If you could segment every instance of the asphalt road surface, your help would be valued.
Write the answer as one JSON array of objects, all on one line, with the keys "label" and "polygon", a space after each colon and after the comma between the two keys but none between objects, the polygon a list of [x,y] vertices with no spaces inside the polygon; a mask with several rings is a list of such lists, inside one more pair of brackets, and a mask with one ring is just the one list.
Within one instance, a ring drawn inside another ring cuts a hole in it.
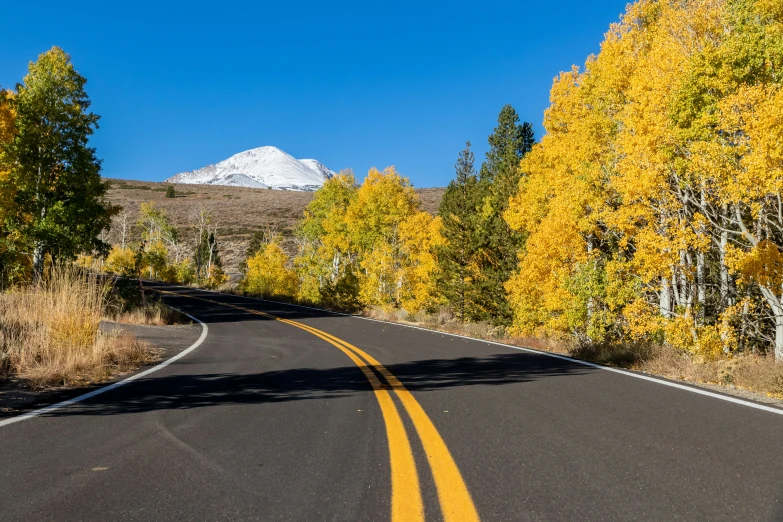
[{"label": "asphalt road surface", "polygon": [[202,343],[161,369],[77,403],[16,422],[0,422],[0,520],[304,520],[313,521],[520,520],[783,520],[783,415],[757,407],[723,400],[636,377],[499,345],[311,309],[175,287],[163,287],[165,300],[206,324]]}]

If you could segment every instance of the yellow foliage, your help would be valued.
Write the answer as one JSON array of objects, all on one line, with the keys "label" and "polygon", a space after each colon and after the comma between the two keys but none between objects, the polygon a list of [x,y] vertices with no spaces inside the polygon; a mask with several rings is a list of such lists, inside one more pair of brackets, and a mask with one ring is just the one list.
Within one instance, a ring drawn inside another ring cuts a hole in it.
[{"label": "yellow foliage", "polygon": [[297,297],[302,301],[316,303],[323,301],[329,305],[344,308],[352,308],[356,299],[352,277],[352,271],[355,260],[351,247],[351,239],[346,219],[346,213],[349,206],[355,198],[357,190],[353,174],[349,171],[343,171],[325,182],[322,188],[318,190],[304,212],[304,218],[297,228],[297,235],[300,240],[299,250],[294,262],[300,282]]},{"label": "yellow foliage", "polygon": [[216,289],[228,282],[228,277],[225,273],[221,267],[213,264],[210,268],[206,284],[207,288]]},{"label": "yellow foliage", "polygon": [[698,343],[697,333],[690,316],[678,316],[663,321],[663,327],[667,343],[679,350],[691,353],[697,353],[698,349],[697,341]]},{"label": "yellow foliage", "polygon": [[350,239],[351,249],[359,260],[359,298],[361,303],[367,306],[378,306],[389,309],[401,306],[403,283],[403,270],[407,261],[399,226],[418,211],[418,197],[407,179],[400,176],[392,166],[381,172],[374,168],[370,170],[367,177],[346,211],[345,222]]},{"label": "yellow foliage", "polygon": [[408,179],[400,176],[393,167],[387,167],[382,173],[375,168],[370,169],[366,178],[347,210],[345,220],[350,232],[352,242],[361,250],[370,250],[381,242],[391,242],[395,239],[398,225],[417,211],[419,202],[416,194]]},{"label": "yellow foliage", "polygon": [[764,287],[771,288],[779,288],[783,282],[783,254],[778,246],[767,240],[763,240],[754,247],[746,251],[732,246],[728,247],[727,265],[739,275],[738,283],[749,284],[754,282]]},{"label": "yellow foliage", "polygon": [[164,264],[156,273],[156,277],[162,281],[167,283],[178,284],[177,273],[175,266],[171,264]]},{"label": "yellow foliage", "polygon": [[[553,335],[614,332],[637,339],[661,339],[682,350],[706,358],[718,357],[738,347],[737,323],[730,283],[720,279],[728,266],[739,283],[758,285],[773,314],[780,307],[783,278],[781,195],[783,191],[783,5],[779,1],[755,0],[745,3],[709,0],[686,2],[640,0],[630,5],[621,21],[611,27],[598,55],[590,58],[582,71],[574,67],[554,80],[544,122],[547,133],[522,162],[524,177],[505,217],[511,227],[528,233],[526,248],[521,252],[518,272],[506,283],[515,316],[514,327],[520,333]],[[606,330],[595,322],[615,325]]]},{"label": "yellow foliage", "polygon": [[196,278],[195,267],[190,259],[186,259],[178,263],[171,265],[173,267],[175,276],[175,282],[182,284],[191,284]]},{"label": "yellow foliage", "polygon": [[246,275],[242,285],[245,290],[253,294],[269,297],[287,297],[292,298],[297,295],[298,281],[297,275],[289,266],[289,258],[276,241],[272,241],[264,246],[255,254],[248,259]]},{"label": "yellow foliage", "polygon": [[14,98],[14,93],[11,91],[0,92],[0,143],[9,143],[12,139],[15,132],[14,128],[15,114],[10,102]]},{"label": "yellow foliage", "polygon": [[135,253],[129,248],[123,248],[118,245],[113,245],[108,255],[104,264],[104,269],[106,272],[124,276],[136,276],[136,264]]},{"label": "yellow foliage", "polygon": [[386,310],[396,308],[399,304],[402,287],[400,258],[397,254],[396,250],[391,244],[383,242],[364,254],[359,264],[362,270],[360,281],[359,298],[361,302],[367,306],[378,306]]},{"label": "yellow foliage", "polygon": [[757,11],[780,23],[783,23],[783,4],[778,0],[757,0],[756,6]]},{"label": "yellow foliage", "polygon": [[698,341],[696,345],[696,350],[697,354],[706,360],[715,360],[720,358],[725,355],[724,348],[726,344],[722,334],[722,330],[720,325],[707,325],[699,328],[697,334]]},{"label": "yellow foliage", "polygon": [[362,185],[356,189],[353,173],[346,172],[332,178],[317,192],[305,212],[304,220],[298,225],[299,250],[294,262],[299,281],[296,297],[302,301],[319,302],[348,309],[363,306],[377,306],[387,309],[402,307],[411,312],[434,309],[439,303],[436,290],[437,272],[433,249],[442,242],[440,220],[418,210],[418,198],[409,181],[398,174],[392,166],[382,171],[371,169]]},{"label": "yellow foliage", "polygon": [[146,272],[151,279],[159,278],[163,274],[168,273],[168,250],[162,240],[155,240],[149,244],[143,254],[142,259],[141,268],[142,272]]},{"label": "yellow foliage", "polygon": [[437,283],[439,272],[439,267],[434,255],[435,249],[443,244],[444,239],[441,233],[442,223],[440,217],[434,218],[426,212],[419,212],[411,216],[400,225],[400,237],[406,262],[402,265],[402,284],[400,302],[402,308],[411,313],[417,313],[421,311],[431,311],[441,304],[441,300],[437,290]]},{"label": "yellow foliage", "polygon": [[[7,183],[9,170],[3,155],[3,146],[10,143],[14,136],[15,130],[14,126],[15,120],[15,115],[9,100],[13,97],[13,92],[8,91],[4,92],[0,92],[0,233],[7,234],[3,225],[6,217],[10,215],[14,206],[14,200],[15,194],[12,186]],[[4,254],[7,248],[1,241],[0,244],[0,255]],[[9,241],[15,238],[8,237]]]},{"label": "yellow foliage", "polygon": [[100,270],[101,264],[100,259],[95,257],[91,255],[83,254],[79,254],[74,262],[76,266],[87,269]]},{"label": "yellow foliage", "polygon": [[626,332],[632,339],[637,341],[650,338],[662,331],[665,320],[659,313],[657,307],[652,306],[648,300],[641,298],[637,298],[623,307],[622,313],[626,326]]}]

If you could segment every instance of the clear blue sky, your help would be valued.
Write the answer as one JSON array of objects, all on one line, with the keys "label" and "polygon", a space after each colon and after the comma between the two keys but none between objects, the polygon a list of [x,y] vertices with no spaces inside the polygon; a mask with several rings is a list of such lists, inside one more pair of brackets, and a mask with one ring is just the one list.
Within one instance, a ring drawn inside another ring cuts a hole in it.
[{"label": "clear blue sky", "polygon": [[299,158],[316,158],[334,170],[352,168],[360,179],[371,166],[394,165],[418,187],[443,186],[453,177],[453,165],[466,140],[472,141],[479,161],[487,150],[486,140],[504,103],[512,103],[523,120],[533,122],[538,138],[543,132],[542,119],[553,77],[598,51],[603,34],[624,10],[626,0],[591,2],[566,0],[537,2],[246,2],[13,2],[4,6],[0,26],[0,86],[12,87],[24,76],[28,62],[55,44],[70,54],[78,71],[87,78],[94,111],[103,117],[92,143],[104,161],[104,176],[158,181],[181,171],[202,167],[249,148],[272,144]]}]

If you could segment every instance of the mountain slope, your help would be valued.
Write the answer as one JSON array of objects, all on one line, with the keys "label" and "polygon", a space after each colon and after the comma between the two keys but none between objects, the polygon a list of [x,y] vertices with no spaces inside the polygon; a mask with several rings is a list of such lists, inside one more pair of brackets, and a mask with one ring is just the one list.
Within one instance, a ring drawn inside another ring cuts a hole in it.
[{"label": "mountain slope", "polygon": [[239,153],[221,162],[192,171],[179,173],[167,179],[166,182],[175,183],[235,186],[255,188],[269,188],[281,190],[314,191],[335,173],[316,160],[310,159],[298,160],[276,147],[266,146]]}]

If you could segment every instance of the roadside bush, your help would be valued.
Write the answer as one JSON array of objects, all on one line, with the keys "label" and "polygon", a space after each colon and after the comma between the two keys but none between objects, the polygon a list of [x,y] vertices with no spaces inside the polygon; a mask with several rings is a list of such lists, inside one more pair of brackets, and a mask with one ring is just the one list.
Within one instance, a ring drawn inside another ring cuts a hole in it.
[{"label": "roadside bush", "polygon": [[135,275],[136,267],[136,262],[135,253],[129,248],[123,248],[117,245],[114,245],[106,259],[103,267],[106,272],[123,276],[131,276]]},{"label": "roadside bush", "polygon": [[289,266],[289,258],[276,242],[270,242],[248,259],[246,275],[242,285],[243,290],[249,293],[265,297],[285,297],[292,298],[297,295],[298,283],[298,278],[296,274]]},{"label": "roadside bush", "polygon": [[106,334],[100,331],[99,322],[109,308],[111,284],[105,280],[71,266],[55,266],[49,270],[38,284],[17,287],[0,295],[0,371],[27,379],[33,387],[75,384],[100,381],[116,371],[124,371],[151,358],[150,349],[127,334],[119,333]]}]

